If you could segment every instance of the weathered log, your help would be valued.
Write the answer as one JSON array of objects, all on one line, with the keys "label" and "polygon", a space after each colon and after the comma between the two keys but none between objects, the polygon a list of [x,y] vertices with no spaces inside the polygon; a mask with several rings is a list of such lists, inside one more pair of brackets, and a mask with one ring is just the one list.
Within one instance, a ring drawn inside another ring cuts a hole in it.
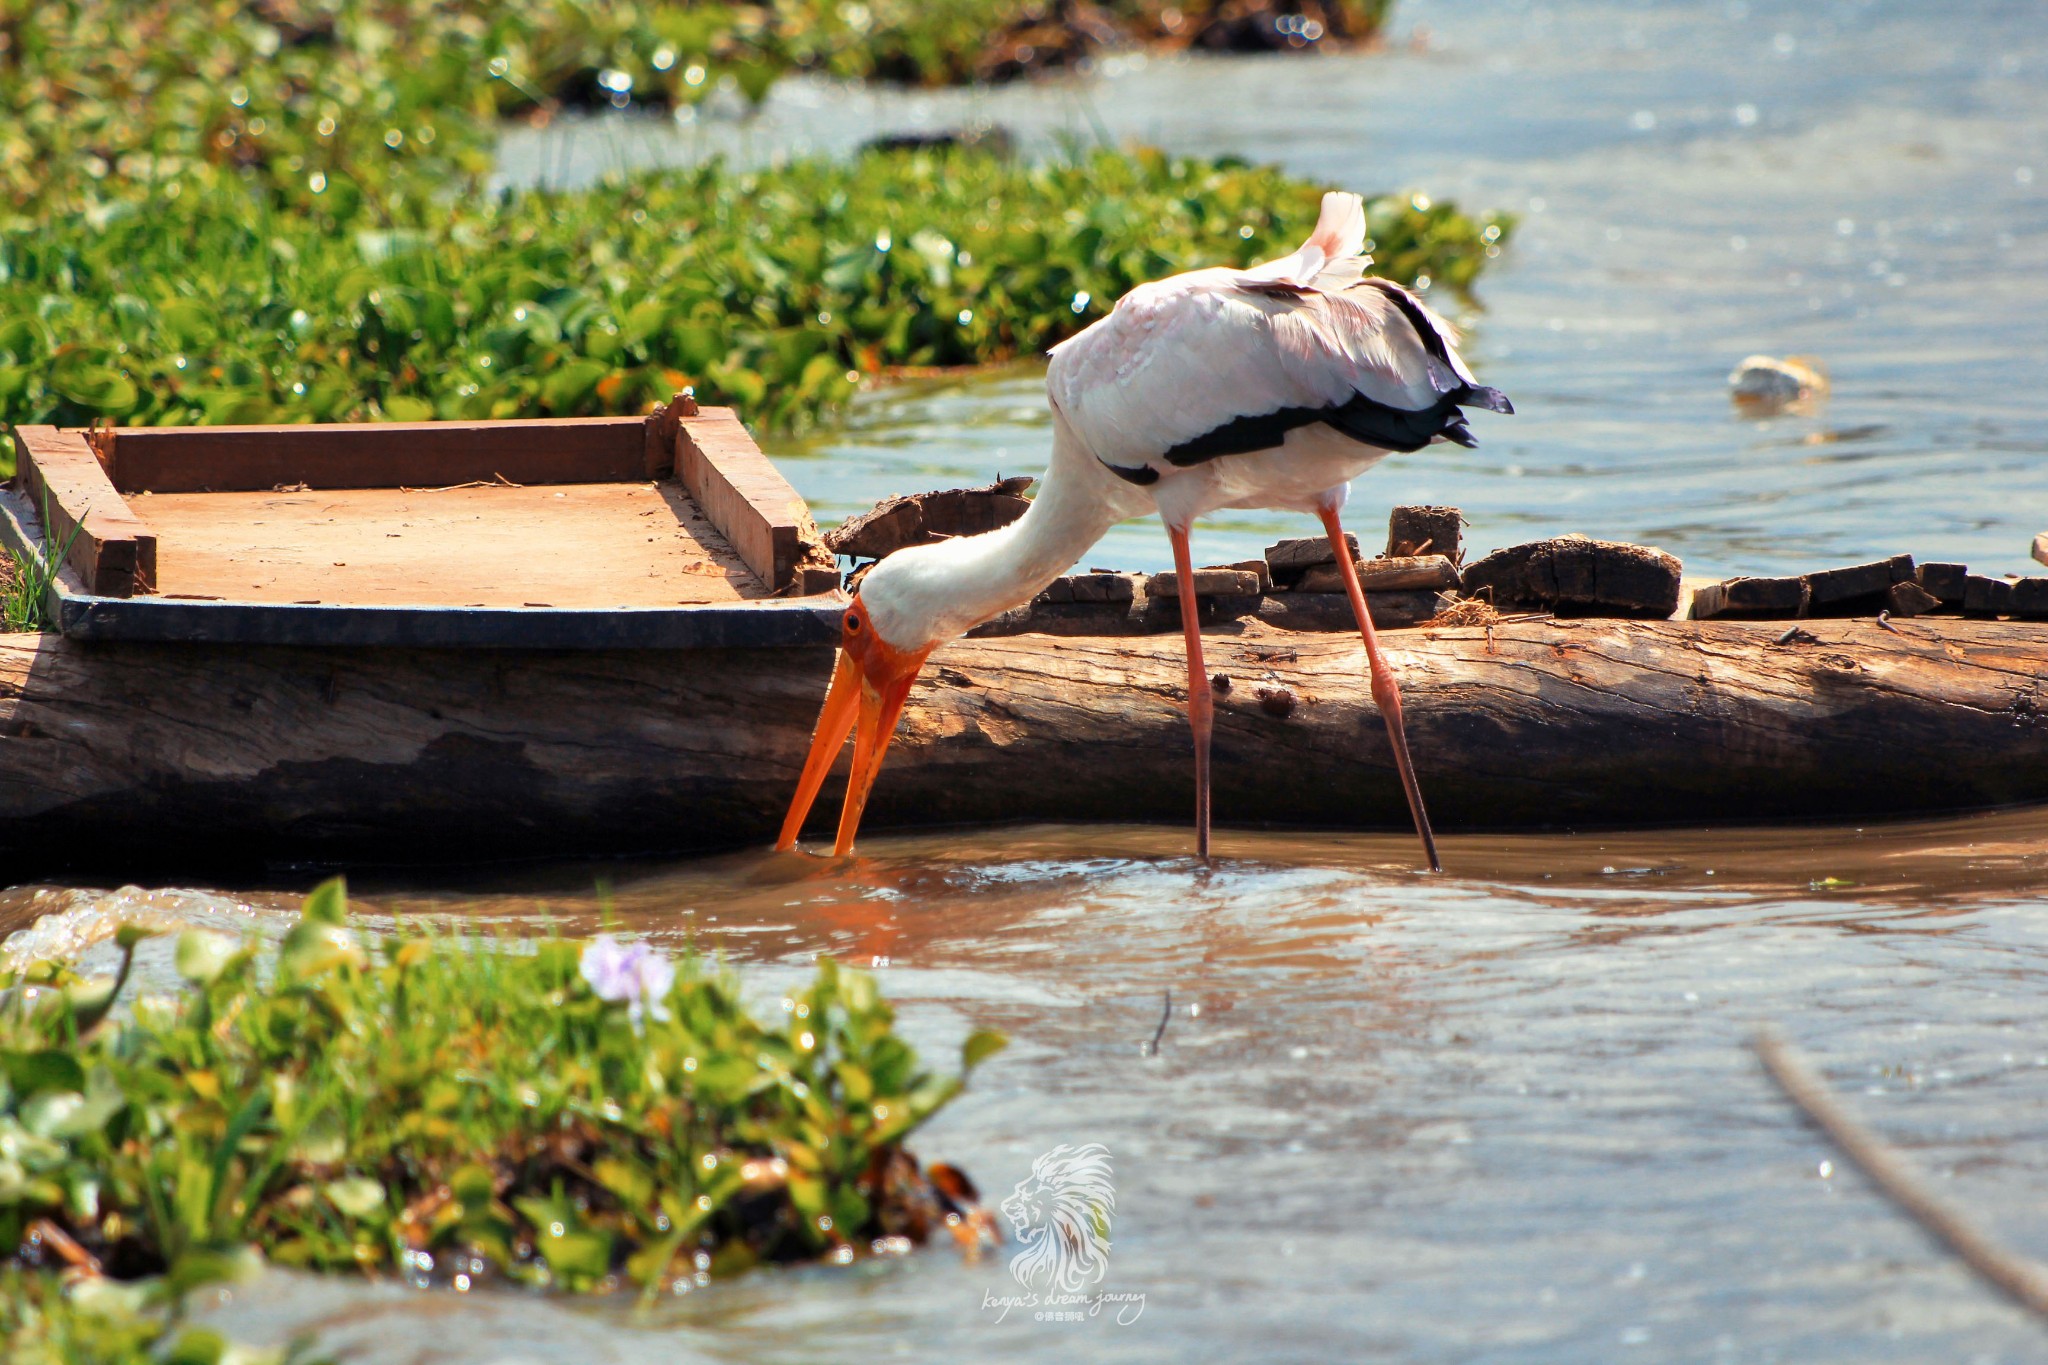
[{"label": "weathered log", "polygon": [[[148,860],[190,868],[228,863],[452,861],[767,845],[791,792],[831,664],[830,650],[560,652],[247,649],[79,642],[27,635],[0,639],[0,850],[16,878],[65,862],[134,871]],[[1889,632],[1870,620],[1812,620],[1792,644],[1776,623],[1559,620],[1390,633],[1383,643],[1403,682],[1409,737],[1454,870],[1459,830],[1910,814],[2048,799],[2048,627],[1925,616]],[[1031,637],[959,641],[938,651],[914,692],[864,828],[1022,820],[1185,822],[1192,799],[1180,640],[1167,637]],[[1215,800],[1219,821],[1402,829],[1408,821],[1355,634],[1279,631],[1253,615],[1209,628],[1209,667],[1237,683],[1216,701]],[[831,784],[813,828],[826,829],[840,789]]]}]

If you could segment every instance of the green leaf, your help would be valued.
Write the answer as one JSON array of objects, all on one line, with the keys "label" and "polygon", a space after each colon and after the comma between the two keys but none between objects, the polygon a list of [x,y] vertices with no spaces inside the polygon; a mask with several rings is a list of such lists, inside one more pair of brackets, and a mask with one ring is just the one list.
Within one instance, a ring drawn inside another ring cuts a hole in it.
[{"label": "green leaf", "polygon": [[54,368],[49,377],[50,386],[59,394],[82,407],[105,413],[123,414],[131,410],[139,400],[139,391],[127,376],[107,366],[87,364],[72,364]]},{"label": "green leaf", "polygon": [[490,1169],[480,1164],[470,1163],[459,1168],[450,1179],[450,1191],[466,1211],[486,1208],[495,1197],[495,1180]]},{"label": "green leaf", "polygon": [[1006,1036],[994,1030],[976,1030],[964,1042],[962,1048],[962,1069],[971,1070],[988,1058],[1003,1050],[1009,1044]]},{"label": "green leaf", "polygon": [[161,929],[124,921],[117,927],[114,939],[116,945],[125,952],[132,951],[135,946],[162,933]]},{"label": "green leaf", "polygon": [[302,906],[301,916],[304,921],[337,926],[344,924],[347,918],[346,879],[337,877],[320,884],[308,896]]},{"label": "green leaf", "polygon": [[179,935],[175,950],[175,967],[182,978],[200,984],[209,983],[217,979],[238,953],[239,945],[225,935],[195,927]]},{"label": "green leaf", "polygon": [[424,233],[413,230],[397,229],[388,231],[362,230],[356,233],[357,248],[363,259],[370,264],[381,264],[402,256],[421,252],[429,246],[430,240]]},{"label": "green leaf", "polygon": [[344,1214],[357,1219],[367,1219],[387,1210],[385,1187],[374,1178],[355,1176],[326,1182],[322,1187],[322,1191],[331,1203]]},{"label": "green leaf", "polygon": [[598,383],[611,369],[599,360],[574,360],[561,367],[543,381],[540,395],[548,408],[557,413],[567,413],[581,410],[592,395]]},{"label": "green leaf", "polygon": [[24,1098],[46,1091],[82,1092],[85,1087],[85,1074],[79,1062],[66,1050],[47,1048],[28,1052],[9,1052],[4,1057],[7,1079],[16,1093]]},{"label": "green leaf", "polygon": [[350,931],[344,928],[301,919],[286,935],[280,945],[277,960],[280,971],[299,982],[309,981],[341,966],[362,964],[363,956]]},{"label": "green leaf", "polygon": [[408,395],[389,395],[383,399],[381,405],[387,417],[394,421],[409,422],[421,422],[433,420],[436,414],[432,403],[422,398]]}]

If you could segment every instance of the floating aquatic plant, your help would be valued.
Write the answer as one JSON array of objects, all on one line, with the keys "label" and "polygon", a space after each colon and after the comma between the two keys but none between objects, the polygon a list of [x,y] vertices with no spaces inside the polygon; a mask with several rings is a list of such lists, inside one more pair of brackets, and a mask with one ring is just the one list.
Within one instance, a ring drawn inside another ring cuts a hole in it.
[{"label": "floating aquatic plant", "polygon": [[[373,937],[350,924],[340,882],[318,889],[274,952],[198,929],[177,938],[174,961],[188,988],[114,1013],[141,930],[123,929],[121,975],[96,980],[44,961],[0,980],[0,1248],[12,1249],[16,1273],[63,1271],[82,1281],[176,1285],[214,1278],[251,1247],[276,1264],[472,1287],[495,1279],[588,1292],[627,1286],[660,1295],[763,1262],[894,1253],[937,1233],[979,1238],[985,1222],[963,1177],[945,1167],[920,1168],[901,1143],[959,1092],[967,1072],[1003,1045],[997,1034],[972,1034],[956,1075],[928,1071],[901,1038],[871,976],[822,960],[815,979],[767,1023],[743,1008],[735,980],[691,955],[670,963],[643,945],[550,939],[518,944],[410,930]],[[0,1314],[0,1346],[56,1302],[46,1283]]]},{"label": "floating aquatic plant", "polygon": [[481,184],[503,114],[546,116],[561,104],[694,106],[724,91],[757,103],[786,71],[929,85],[1013,76],[1049,65],[1076,65],[1104,47],[1130,43],[1291,49],[1374,37],[1389,0],[1113,0],[1077,5],[1014,0],[781,0],[772,5],[678,4],[663,0],[597,0],[546,5],[514,0],[0,0],[0,205],[81,211],[97,204],[225,184],[260,183],[293,202],[365,192],[377,200]]},{"label": "floating aquatic plant", "polygon": [[[170,201],[0,231],[0,421],[155,424],[515,417],[639,412],[687,383],[765,427],[798,426],[846,399],[863,380],[902,366],[967,366],[1032,353],[1087,325],[1134,284],[1198,265],[1247,262],[1296,247],[1315,220],[1321,187],[1243,162],[1104,151],[1029,166],[971,153],[876,154],[848,163],[801,161],[758,172],[711,165],[568,193],[531,192],[440,205],[405,222],[383,222],[356,200],[290,210],[243,186],[192,192]],[[1367,204],[1376,272],[1455,291],[1471,284],[1512,224],[1418,196],[1385,195]]]}]

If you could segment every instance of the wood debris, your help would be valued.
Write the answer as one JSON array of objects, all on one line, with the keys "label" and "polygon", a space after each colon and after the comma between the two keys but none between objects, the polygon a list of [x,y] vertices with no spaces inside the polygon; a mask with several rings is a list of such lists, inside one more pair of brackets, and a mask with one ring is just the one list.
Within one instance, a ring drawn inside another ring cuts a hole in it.
[{"label": "wood debris", "polygon": [[900,549],[993,530],[1017,520],[1031,506],[1023,494],[1034,480],[1020,475],[977,488],[941,490],[895,497],[878,502],[871,510],[851,518],[823,534],[824,545],[833,553],[859,559],[879,560]]},{"label": "wood debris", "polygon": [[1675,557],[1653,548],[1617,542],[1596,541],[1583,536],[1566,536],[1497,550],[1466,567],[1462,576],[1467,596],[1488,596],[1496,608],[1514,607],[1555,609],[1559,614],[1668,618],[1677,608],[1682,567]]},{"label": "wood debris", "polygon": [[1390,559],[1428,554],[1445,556],[1454,566],[1463,564],[1462,530],[1465,523],[1460,508],[1447,506],[1398,506],[1391,510],[1386,554]]}]

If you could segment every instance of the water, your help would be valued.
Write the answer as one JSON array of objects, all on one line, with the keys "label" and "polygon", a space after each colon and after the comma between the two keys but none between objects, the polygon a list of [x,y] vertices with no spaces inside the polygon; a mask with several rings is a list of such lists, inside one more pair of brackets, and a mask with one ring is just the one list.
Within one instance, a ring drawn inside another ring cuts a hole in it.
[{"label": "water", "polygon": [[[562,1362],[1339,1358],[1410,1362],[2039,1360],[2041,1333],[1934,1249],[1800,1122],[1756,1067],[1745,1040],[1775,1020],[1860,1113],[2005,1240],[2048,1258],[2048,1041],[2040,1030],[2048,812],[1919,825],[1444,839],[1445,878],[1417,877],[1411,837],[1221,834],[1213,873],[1187,862],[1185,830],[1045,828],[868,840],[852,864],[749,854],[668,866],[563,867],[358,886],[373,913],[443,911],[521,929],[547,915],[589,930],[604,877],[627,930],[724,950],[769,1001],[826,952],[877,968],[914,1042],[939,1057],[983,1024],[1014,1040],[915,1146],[963,1165],[998,1199],[1055,1145],[1102,1142],[1113,1155],[1118,1210],[1104,1291],[1145,1296],[1137,1322],[1046,1323],[981,1307],[1018,1289],[1005,1267],[934,1248],[897,1262],[755,1275],[690,1295],[642,1321],[621,1304],[442,1294],[279,1276],[237,1293],[216,1318],[254,1337],[312,1324],[353,1362]],[[1898,550],[2017,571],[2048,504],[2040,365],[2048,318],[2048,34],[2034,5],[1490,5],[1404,2],[1394,51],[1351,59],[1124,63],[1098,81],[973,95],[880,95],[794,82],[752,127],[606,124],[512,142],[509,177],[566,180],[640,160],[846,147],[880,130],[995,118],[1040,148],[1064,135],[1138,136],[1182,150],[1239,152],[1360,189],[1405,185],[1526,214],[1470,317],[1472,359],[1522,413],[1478,420],[1484,446],[1393,458],[1359,484],[1357,525],[1391,502],[1457,502],[1478,548],[1571,529],[1662,544],[1699,573],[1805,568]],[[1046,439],[1036,372],[1029,364],[985,378],[900,385],[865,396],[842,430],[774,450],[828,519],[889,493],[1037,469]],[[302,888],[116,889],[111,885],[0,891],[10,950],[109,956],[112,925],[137,913],[277,933]],[[1821,356],[1837,385],[1819,413],[1746,423],[1731,415],[1722,378],[1752,350]],[[1245,513],[1198,537],[1205,559],[1240,558],[1294,524]],[[1163,539],[1142,525],[1116,532],[1090,563],[1163,567]],[[1168,989],[1175,1005],[1157,1057],[1146,1054]]]},{"label": "water", "polygon": [[[1519,4],[1437,0],[1398,7],[1394,50],[1350,57],[1124,62],[1099,80],[971,94],[880,94],[803,81],[782,85],[753,125],[616,121],[522,134],[507,146],[507,178],[568,183],[611,169],[707,156],[843,151],[880,132],[993,120],[1015,129],[1029,152],[1069,139],[1140,139],[1185,152],[1239,154],[1360,191],[1407,187],[1523,214],[1520,232],[1478,288],[1483,311],[1438,298],[1469,325],[1474,367],[1516,400],[1518,416],[1475,418],[1479,450],[1442,447],[1386,461],[1355,487],[1353,521],[1371,527],[1393,503],[1453,503],[1465,509],[1478,550],[1569,530],[1658,544],[1699,574],[1792,572],[1907,550],[1996,573],[2023,571],[2048,498],[2048,400],[2039,381],[2048,334],[2048,29],[2034,4]],[[1042,395],[1030,366],[995,378],[883,391],[858,404],[846,431],[769,446],[827,524],[888,494],[1042,469],[1047,437]],[[1817,413],[1752,423],[1733,415],[1724,384],[1732,365],[1753,352],[1817,355],[1834,376],[1834,398]],[[1218,518],[1195,542],[1204,563],[1244,558],[1306,522],[1246,512]],[[1171,561],[1156,525],[1116,530],[1090,563],[1159,570]]]},{"label": "water", "polygon": [[[1939,825],[1445,840],[1446,877],[1418,877],[1403,837],[1223,835],[1214,873],[1189,863],[1182,831],[1054,828],[871,841],[852,864],[749,854],[663,867],[561,868],[436,887],[359,887],[370,914],[445,912],[516,926],[548,911],[574,932],[596,926],[595,875],[611,877],[621,926],[673,949],[687,938],[729,954],[765,1003],[806,974],[815,953],[875,964],[915,1044],[942,1057],[974,1026],[1001,1027],[1015,1041],[915,1143],[921,1154],[958,1161],[999,1199],[1053,1146],[1100,1141],[1114,1160],[1117,1212],[1104,1292],[1145,1296],[1135,1323],[997,1321],[984,1296],[1020,1293],[1000,1260],[968,1265],[950,1247],[851,1268],[764,1273],[694,1293],[642,1321],[626,1307],[497,1294],[466,1299],[281,1276],[237,1295],[217,1319],[254,1336],[313,1323],[354,1362],[672,1362],[680,1360],[1317,1358],[1416,1361],[2013,1361],[2040,1358],[2039,1330],[1964,1276],[1883,1202],[1780,1100],[1745,1047],[1752,1029],[1773,1020],[1814,1057],[1849,1103],[2002,1237],[2046,1257],[2048,1054],[2037,1005],[2047,943],[2048,814],[2028,813]],[[42,946],[98,932],[134,910],[278,930],[292,900],[285,893],[22,891],[0,894],[0,930],[53,907]],[[1170,988],[1174,1010],[1156,1057],[1145,1054]]]}]

